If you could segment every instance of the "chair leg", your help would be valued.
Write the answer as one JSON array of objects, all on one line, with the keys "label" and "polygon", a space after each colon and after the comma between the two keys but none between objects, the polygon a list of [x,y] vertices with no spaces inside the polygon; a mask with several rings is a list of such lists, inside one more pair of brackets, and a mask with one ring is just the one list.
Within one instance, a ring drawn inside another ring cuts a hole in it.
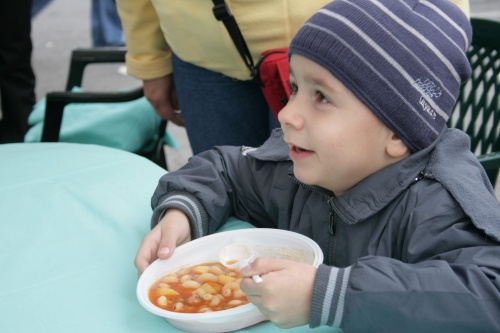
[{"label": "chair leg", "polygon": [[162,120],[159,127],[158,134],[159,140],[158,145],[156,149],[154,158],[154,162],[165,169],[168,170],[167,166],[165,149],[164,148],[164,143],[163,139],[165,135],[167,126],[167,122],[166,120]]},{"label": "chair leg", "polygon": [[162,140],[160,140],[160,142],[158,145],[155,158],[155,163],[166,170],[168,170],[167,164],[166,155],[164,147]]}]

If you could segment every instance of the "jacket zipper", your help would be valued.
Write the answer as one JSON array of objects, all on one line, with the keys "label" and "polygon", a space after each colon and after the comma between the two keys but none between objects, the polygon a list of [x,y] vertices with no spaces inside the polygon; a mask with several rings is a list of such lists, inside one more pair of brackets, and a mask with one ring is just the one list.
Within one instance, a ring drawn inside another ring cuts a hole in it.
[{"label": "jacket zipper", "polygon": [[335,214],[332,206],[331,201],[333,201],[333,197],[332,193],[328,191],[317,186],[304,184],[291,174],[289,174],[290,180],[296,184],[318,194],[322,195],[326,200],[329,207],[330,212],[329,223],[329,238],[327,252],[326,256],[327,260],[326,264],[331,265],[333,261],[333,253],[335,248],[336,234],[336,229]]},{"label": "jacket zipper", "polygon": [[410,187],[414,185],[415,184],[428,176],[425,172],[425,170],[423,171],[421,171],[410,184],[408,187]]},{"label": "jacket zipper", "polygon": [[333,205],[333,197],[328,200],[328,205],[330,210],[329,227],[329,231],[332,236],[335,236],[336,234],[336,225],[335,216],[336,214]]},{"label": "jacket zipper", "polygon": [[331,198],[332,196],[331,192],[318,186],[312,185],[310,185],[303,183],[294,176],[293,174],[289,173],[289,179],[294,183],[313,192],[317,193],[321,195],[327,199]]},{"label": "jacket zipper", "polygon": [[[309,185],[305,184],[301,182],[291,174],[289,174],[290,180],[300,186],[320,194],[326,198],[327,198],[327,203],[329,207],[330,213],[329,220],[329,224],[328,231],[329,229],[330,240],[328,244],[328,254],[327,265],[333,265],[333,253],[335,250],[336,237],[338,220],[339,219],[346,223],[350,223],[339,211],[336,207],[334,203],[335,198],[331,194],[331,193],[317,186]],[[428,177],[424,170],[417,175],[414,180],[410,185],[411,186],[423,179]]]},{"label": "jacket zipper", "polygon": [[353,222],[344,217],[344,216],[335,205],[335,198],[331,197],[328,201],[330,212],[330,221],[329,230],[331,237],[332,241],[329,247],[329,251],[328,264],[334,266],[342,263],[335,262],[334,257],[334,253],[336,248],[337,236],[337,227],[340,220],[346,224],[350,224]]}]

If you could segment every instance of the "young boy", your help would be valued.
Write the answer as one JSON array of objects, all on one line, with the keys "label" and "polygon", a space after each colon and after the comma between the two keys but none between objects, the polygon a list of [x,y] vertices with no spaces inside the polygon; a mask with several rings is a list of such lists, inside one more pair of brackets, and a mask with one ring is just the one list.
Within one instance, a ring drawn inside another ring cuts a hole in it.
[{"label": "young boy", "polygon": [[241,284],[249,299],[272,321],[280,327],[331,325],[350,332],[500,332],[500,207],[483,169],[469,149],[468,136],[459,130],[445,128],[462,83],[470,76],[470,67],[465,52],[471,41],[471,28],[466,16],[448,0],[335,0],[313,15],[295,36],[290,47],[292,98],[279,115],[281,126],[261,148],[217,147],[192,158],[186,166],[162,177],[152,199],[154,228],[141,245],[135,263],[140,273],[157,257],[168,258],[179,244],[215,232],[229,216],[235,216],[256,226],[287,229],[309,236],[320,244],[326,261],[317,269],[308,265],[278,259],[260,258],[242,270],[245,276],[260,274],[264,282],[257,284],[246,277]]}]

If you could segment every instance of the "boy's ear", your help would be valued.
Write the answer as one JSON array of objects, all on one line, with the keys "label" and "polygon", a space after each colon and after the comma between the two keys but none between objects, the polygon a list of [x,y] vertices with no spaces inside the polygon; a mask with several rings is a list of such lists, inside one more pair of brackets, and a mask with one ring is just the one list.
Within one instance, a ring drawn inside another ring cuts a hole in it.
[{"label": "boy's ear", "polygon": [[411,153],[409,149],[405,144],[396,134],[392,133],[392,134],[387,144],[386,151],[388,155],[394,158],[403,158],[409,156]]}]

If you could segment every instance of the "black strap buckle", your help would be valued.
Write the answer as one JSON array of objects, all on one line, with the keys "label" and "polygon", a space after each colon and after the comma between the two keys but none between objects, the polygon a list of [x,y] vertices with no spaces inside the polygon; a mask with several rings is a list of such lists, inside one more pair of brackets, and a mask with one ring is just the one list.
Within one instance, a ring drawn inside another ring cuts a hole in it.
[{"label": "black strap buckle", "polygon": [[215,18],[219,21],[223,21],[231,17],[231,13],[227,4],[223,0],[221,4],[217,1],[213,1],[214,3],[213,11]]}]

